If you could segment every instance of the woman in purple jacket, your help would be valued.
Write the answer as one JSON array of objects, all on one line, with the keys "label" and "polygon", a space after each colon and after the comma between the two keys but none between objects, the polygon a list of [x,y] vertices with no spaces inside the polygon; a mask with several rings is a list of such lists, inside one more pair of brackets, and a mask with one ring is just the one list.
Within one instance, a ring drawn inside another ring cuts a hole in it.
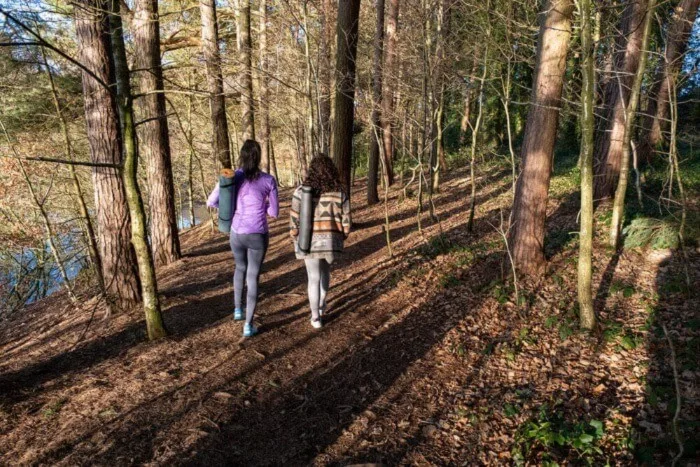
[{"label": "woman in purple jacket", "polygon": [[[246,311],[243,337],[250,337],[258,333],[258,329],[252,324],[257,301],[258,283],[261,268],[269,243],[268,215],[276,219],[279,214],[278,193],[276,179],[260,170],[261,152],[259,143],[253,140],[247,140],[242,146],[238,163],[239,168],[236,172],[236,179],[242,180],[238,188],[235,213],[232,222],[230,236],[230,244],[235,259],[234,288],[235,307],[234,320],[243,320],[242,298],[244,282],[247,286]],[[218,183],[206,202],[208,207],[218,207],[219,193]]]}]

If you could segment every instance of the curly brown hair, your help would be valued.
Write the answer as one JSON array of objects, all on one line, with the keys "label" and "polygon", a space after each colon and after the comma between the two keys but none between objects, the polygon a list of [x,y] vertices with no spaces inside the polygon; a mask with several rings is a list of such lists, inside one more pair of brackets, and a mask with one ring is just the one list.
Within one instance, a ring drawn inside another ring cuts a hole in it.
[{"label": "curly brown hair", "polygon": [[341,191],[342,187],[340,180],[338,169],[332,159],[324,153],[318,153],[310,162],[306,178],[302,184],[311,187],[317,195],[324,193]]}]

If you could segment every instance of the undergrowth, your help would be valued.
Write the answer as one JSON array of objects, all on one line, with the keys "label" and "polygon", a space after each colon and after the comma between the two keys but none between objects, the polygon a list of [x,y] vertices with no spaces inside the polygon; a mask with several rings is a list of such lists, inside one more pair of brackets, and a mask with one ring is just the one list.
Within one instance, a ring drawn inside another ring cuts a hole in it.
[{"label": "undergrowth", "polygon": [[518,465],[524,465],[530,461],[535,461],[540,465],[551,466],[558,465],[558,461],[574,458],[577,463],[589,465],[598,464],[603,452],[600,446],[600,442],[604,435],[603,422],[594,419],[571,421],[566,419],[563,407],[556,403],[551,407],[546,404],[540,407],[539,412],[521,425],[518,429],[515,436],[515,442],[512,452],[514,463]]}]

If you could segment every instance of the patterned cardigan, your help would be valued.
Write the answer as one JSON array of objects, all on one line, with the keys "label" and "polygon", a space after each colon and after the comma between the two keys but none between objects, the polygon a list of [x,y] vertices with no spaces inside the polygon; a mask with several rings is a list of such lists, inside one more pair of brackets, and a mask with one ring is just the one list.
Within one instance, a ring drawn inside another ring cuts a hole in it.
[{"label": "patterned cardigan", "polygon": [[298,259],[325,259],[330,263],[343,251],[345,238],[349,235],[351,226],[350,201],[343,191],[324,193],[319,197],[315,195],[313,199],[314,210],[311,245],[309,254],[299,251],[297,239],[299,232],[299,216],[301,205],[301,187],[297,187],[293,195],[290,216],[290,234],[294,238],[295,254]]}]

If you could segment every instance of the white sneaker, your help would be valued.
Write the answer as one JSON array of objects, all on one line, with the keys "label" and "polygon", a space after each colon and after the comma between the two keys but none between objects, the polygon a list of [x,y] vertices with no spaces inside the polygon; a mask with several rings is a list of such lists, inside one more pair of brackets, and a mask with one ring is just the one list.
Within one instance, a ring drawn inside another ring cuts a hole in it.
[{"label": "white sneaker", "polygon": [[320,318],[316,320],[312,319],[311,320],[311,324],[315,329],[319,329],[322,328],[322,323]]}]

